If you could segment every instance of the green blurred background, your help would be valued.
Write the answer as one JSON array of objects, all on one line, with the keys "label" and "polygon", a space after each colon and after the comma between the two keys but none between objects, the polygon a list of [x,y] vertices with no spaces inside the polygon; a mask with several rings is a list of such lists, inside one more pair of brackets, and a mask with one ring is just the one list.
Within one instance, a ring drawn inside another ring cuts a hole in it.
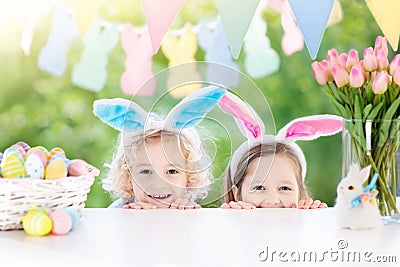
[{"label": "green blurred background", "polygon": [[[71,85],[71,71],[79,60],[82,49],[82,41],[78,39],[74,41],[68,55],[68,68],[62,77],[56,77],[40,70],[37,65],[38,54],[46,42],[51,28],[51,13],[47,13],[41,17],[35,29],[30,56],[25,56],[19,46],[24,18],[23,9],[18,12],[2,7],[0,13],[0,152],[21,139],[33,146],[42,145],[49,149],[56,146],[64,148],[69,158],[82,158],[99,168],[104,176],[106,169],[103,164],[111,159],[117,135],[116,131],[105,125],[92,115],[92,104],[95,99],[119,97],[130,98],[122,93],[120,86],[120,77],[124,70],[125,53],[119,43],[109,56],[107,83],[101,92],[95,93]],[[305,48],[291,56],[285,56],[280,45],[283,32],[280,22],[280,14],[266,8],[263,14],[268,24],[267,35],[270,39],[272,48],[279,53],[281,60],[279,71],[267,77],[254,80],[268,101],[273,113],[277,130],[291,120],[301,116],[334,112],[319,86],[314,80],[310,66],[313,61]],[[325,58],[329,49],[336,48],[340,53],[355,48],[361,57],[364,48],[374,45],[375,37],[382,34],[363,0],[341,1],[344,20],[326,29],[318,55],[317,60]],[[341,135],[336,135],[309,142],[299,142],[305,153],[308,163],[308,172],[306,182],[313,197],[333,205],[336,194],[336,186],[341,177]],[[121,23],[129,22],[138,27],[146,24],[140,0],[108,0],[99,14],[101,19]],[[171,29],[181,28],[186,21],[196,25],[201,19],[215,17],[217,12],[214,2],[205,0],[187,0]],[[107,193],[101,188],[101,177],[97,177],[86,202],[86,207],[105,207],[112,201]],[[168,61],[160,50],[153,58],[154,73],[168,67]],[[215,177],[220,177],[226,164],[226,156],[223,152],[218,159],[218,167],[214,171]],[[243,72],[243,61],[246,55],[243,50],[237,62]],[[214,195],[221,191],[221,178],[214,185]],[[199,49],[195,58],[200,61],[204,59],[204,51]],[[221,139],[217,141],[219,146],[228,146],[227,140]],[[221,201],[217,200],[209,206],[218,206]],[[389,47],[391,59],[394,52]]]}]

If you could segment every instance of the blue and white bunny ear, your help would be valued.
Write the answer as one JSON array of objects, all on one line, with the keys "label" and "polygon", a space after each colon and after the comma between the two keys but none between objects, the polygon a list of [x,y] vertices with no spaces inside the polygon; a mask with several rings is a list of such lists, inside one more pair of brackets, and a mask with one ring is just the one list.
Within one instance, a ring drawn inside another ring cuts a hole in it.
[{"label": "blue and white bunny ear", "polygon": [[166,119],[164,127],[169,128],[181,129],[193,127],[202,121],[205,117],[208,112],[210,112],[226,93],[226,89],[221,87],[210,86],[203,88],[199,89],[188,95],[176,106],[170,111]]},{"label": "blue and white bunny ear", "polygon": [[104,122],[113,128],[121,132],[122,130],[130,132],[135,132],[144,129],[145,124],[147,115],[147,112],[137,104],[131,101],[125,99],[119,98],[113,99],[106,99],[96,100],[93,105],[93,113],[98,117]]},{"label": "blue and white bunny ear", "polygon": [[259,138],[265,133],[265,129],[264,125],[262,121],[254,109],[245,102],[235,95],[229,92],[228,91],[218,104],[222,111],[232,116],[242,134],[250,140]]}]

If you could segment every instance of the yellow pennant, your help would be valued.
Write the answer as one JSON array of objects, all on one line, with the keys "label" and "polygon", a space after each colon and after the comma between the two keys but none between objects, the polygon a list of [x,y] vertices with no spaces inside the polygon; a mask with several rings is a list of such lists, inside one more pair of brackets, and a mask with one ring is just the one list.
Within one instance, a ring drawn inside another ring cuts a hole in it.
[{"label": "yellow pennant", "polygon": [[378,25],[381,29],[383,33],[394,50],[397,51],[399,42],[400,32],[400,0],[365,0],[367,5],[375,19]]},{"label": "yellow pennant", "polygon": [[341,21],[343,17],[343,13],[341,5],[339,0],[335,0],[334,4],[333,5],[332,9],[327,25],[327,27],[329,27],[335,24],[340,22]]},{"label": "yellow pennant", "polygon": [[65,3],[73,8],[75,15],[80,37],[83,38],[94,19],[97,15],[106,1],[106,0],[64,0]]}]

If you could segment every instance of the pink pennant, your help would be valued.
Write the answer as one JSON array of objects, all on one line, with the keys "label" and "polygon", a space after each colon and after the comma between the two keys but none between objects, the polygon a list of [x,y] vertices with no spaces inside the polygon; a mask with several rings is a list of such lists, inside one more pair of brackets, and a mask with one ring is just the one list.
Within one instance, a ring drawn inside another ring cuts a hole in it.
[{"label": "pink pennant", "polygon": [[325,119],[321,120],[302,120],[292,123],[287,130],[285,137],[288,138],[292,138],[306,140],[310,140],[318,138],[320,136],[330,135],[342,129],[343,125],[342,121],[335,119]]},{"label": "pink pennant", "polygon": [[252,134],[254,138],[257,138],[261,133],[260,127],[254,119],[249,116],[244,107],[243,107],[238,103],[231,99],[225,95],[222,98],[218,104],[222,111],[223,111],[228,114],[232,115],[232,116],[241,120],[248,131]]},{"label": "pink pennant", "polygon": [[184,0],[142,0],[142,3],[144,10],[150,34],[153,49],[153,53],[156,54],[159,48],[164,37],[167,32],[173,21],[184,4]]},{"label": "pink pennant", "polygon": [[142,35],[140,36],[136,33],[134,27],[130,24],[126,24],[124,28],[121,39],[122,45],[125,52],[126,53],[125,70],[121,77],[121,87],[124,93],[130,95],[150,96],[154,94],[156,85],[153,77],[152,66],[152,58],[153,54],[149,34],[147,31]]}]

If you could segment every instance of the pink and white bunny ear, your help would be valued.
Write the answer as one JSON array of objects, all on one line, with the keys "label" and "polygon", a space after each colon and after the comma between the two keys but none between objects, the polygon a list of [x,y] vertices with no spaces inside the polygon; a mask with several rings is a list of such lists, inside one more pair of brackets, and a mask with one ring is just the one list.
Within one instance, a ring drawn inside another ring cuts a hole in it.
[{"label": "pink and white bunny ear", "polygon": [[315,115],[313,116],[304,117],[293,120],[289,123],[278,132],[277,139],[280,140],[294,141],[301,140],[313,140],[318,138],[322,136],[327,136],[335,134],[343,129],[343,120],[341,117],[333,115]]},{"label": "pink and white bunny ear", "polygon": [[136,132],[140,130],[144,129],[147,116],[147,112],[137,104],[131,101],[125,99],[119,98],[113,99],[106,99],[96,100],[93,105],[93,113],[98,117],[104,122],[113,128],[119,131],[125,130],[129,132]]},{"label": "pink and white bunny ear", "polygon": [[265,132],[265,128],[263,122],[255,111],[245,102],[235,95],[227,91],[226,93],[219,102],[218,104],[222,111],[234,117],[236,123],[238,127],[242,134],[250,140],[259,138]]}]

